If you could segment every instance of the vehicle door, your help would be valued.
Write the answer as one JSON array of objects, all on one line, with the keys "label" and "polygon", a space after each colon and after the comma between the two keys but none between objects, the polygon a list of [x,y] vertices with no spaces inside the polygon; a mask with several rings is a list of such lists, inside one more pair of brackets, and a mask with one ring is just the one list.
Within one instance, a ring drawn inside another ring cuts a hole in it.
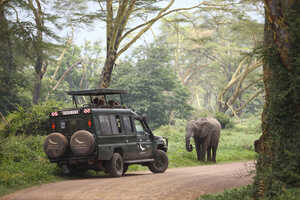
[{"label": "vehicle door", "polygon": [[122,122],[125,134],[126,134],[125,142],[126,144],[126,151],[124,154],[124,159],[127,160],[133,160],[138,159],[137,137],[135,130],[133,125],[132,116],[128,115],[123,115],[122,118]]},{"label": "vehicle door", "polygon": [[[98,148],[102,148],[102,152],[109,151],[110,153],[113,149],[117,148],[121,148],[124,152],[126,147],[124,141],[125,137],[125,133],[121,125],[121,119],[119,115],[111,114],[101,114],[96,117],[93,119],[99,121],[98,125],[94,124],[98,127],[96,127],[97,143],[100,147]],[[100,158],[106,158],[106,155],[99,155]]]},{"label": "vehicle door", "polygon": [[139,159],[143,159],[152,158],[153,147],[152,143],[152,139],[149,132],[147,132],[147,130],[145,126],[141,120],[135,119],[134,120],[134,126],[137,138],[137,149],[138,155],[137,155]]}]

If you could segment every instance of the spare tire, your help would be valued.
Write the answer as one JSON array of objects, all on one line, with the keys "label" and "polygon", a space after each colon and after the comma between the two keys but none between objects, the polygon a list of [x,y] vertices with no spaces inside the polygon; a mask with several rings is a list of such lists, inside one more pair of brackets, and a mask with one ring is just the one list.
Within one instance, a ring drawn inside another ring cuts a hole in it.
[{"label": "spare tire", "polygon": [[49,158],[57,158],[61,156],[65,153],[66,150],[68,145],[68,141],[66,137],[63,134],[56,132],[49,134],[46,139],[44,145],[44,150],[46,154],[47,154]]},{"label": "spare tire", "polygon": [[94,150],[95,146],[95,141],[94,137],[89,131],[83,130],[79,130],[74,133],[71,138],[70,145],[72,152],[76,155],[87,155],[91,154]]}]

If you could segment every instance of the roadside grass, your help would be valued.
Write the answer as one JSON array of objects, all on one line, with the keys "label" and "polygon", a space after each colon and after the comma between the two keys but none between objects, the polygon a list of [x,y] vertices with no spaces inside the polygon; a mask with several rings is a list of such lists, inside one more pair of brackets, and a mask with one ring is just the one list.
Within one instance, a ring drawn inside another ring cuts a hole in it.
[{"label": "roadside grass", "polygon": [[[75,177],[63,177],[60,169],[56,165],[49,162],[43,150],[43,144],[45,136],[28,136],[20,135],[18,136],[10,136],[5,139],[0,139],[0,196],[23,188],[45,183],[74,178]],[[224,129],[221,132],[220,142],[217,154],[217,163],[240,161],[255,159],[256,153],[254,152],[253,143],[259,136],[260,132],[260,128],[259,119],[252,119],[236,124],[234,128]],[[202,163],[197,160],[195,149],[192,153],[185,150],[185,121],[178,121],[175,126],[163,126],[154,131],[155,135],[167,136],[169,140],[169,152],[168,150],[169,164],[169,168],[179,167],[205,165],[211,163]],[[133,165],[129,167],[129,171],[148,170],[147,168],[139,165]],[[104,173],[97,173],[90,171],[84,176],[87,177],[101,175]]]},{"label": "roadside grass", "polygon": [[[216,194],[203,195],[197,199],[200,200],[254,200],[253,195],[253,186],[249,185],[244,187],[228,190],[226,190],[222,193]],[[271,199],[274,200],[299,200],[300,198],[300,188],[291,188],[287,189],[283,192],[282,193],[272,197]],[[263,198],[260,200],[267,200],[271,198],[269,198]]]},{"label": "roadside grass", "polygon": [[30,186],[48,182],[52,182],[58,180],[63,180],[58,176],[60,172],[56,166],[50,163],[44,154],[42,147],[43,143],[43,136],[9,136],[5,141],[1,143],[0,150],[0,196],[18,189],[24,188]]}]

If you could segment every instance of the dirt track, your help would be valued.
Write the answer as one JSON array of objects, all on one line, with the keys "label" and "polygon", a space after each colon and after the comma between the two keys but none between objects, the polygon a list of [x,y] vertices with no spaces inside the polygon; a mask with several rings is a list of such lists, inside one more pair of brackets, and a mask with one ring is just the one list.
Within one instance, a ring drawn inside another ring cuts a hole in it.
[{"label": "dirt track", "polygon": [[252,179],[248,174],[253,163],[238,162],[238,163],[223,164],[183,168],[169,169],[163,174],[155,174],[145,171],[146,172],[127,173],[125,177],[119,178],[110,178],[106,176],[102,176],[85,179],[73,180],[47,184],[26,189],[0,198],[0,200],[156,200],[160,199],[169,200],[193,200],[203,194],[220,192],[226,189],[246,185],[251,183]]}]

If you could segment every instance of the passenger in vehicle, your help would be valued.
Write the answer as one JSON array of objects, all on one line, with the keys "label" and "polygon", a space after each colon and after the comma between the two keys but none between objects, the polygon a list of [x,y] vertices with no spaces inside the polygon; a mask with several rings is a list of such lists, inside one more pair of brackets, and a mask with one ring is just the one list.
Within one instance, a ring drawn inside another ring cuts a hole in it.
[{"label": "passenger in vehicle", "polygon": [[102,106],[106,103],[105,102],[103,99],[99,99],[98,106]]},{"label": "passenger in vehicle", "polygon": [[99,99],[97,97],[93,99],[93,103],[95,107],[96,106],[99,104]]}]

